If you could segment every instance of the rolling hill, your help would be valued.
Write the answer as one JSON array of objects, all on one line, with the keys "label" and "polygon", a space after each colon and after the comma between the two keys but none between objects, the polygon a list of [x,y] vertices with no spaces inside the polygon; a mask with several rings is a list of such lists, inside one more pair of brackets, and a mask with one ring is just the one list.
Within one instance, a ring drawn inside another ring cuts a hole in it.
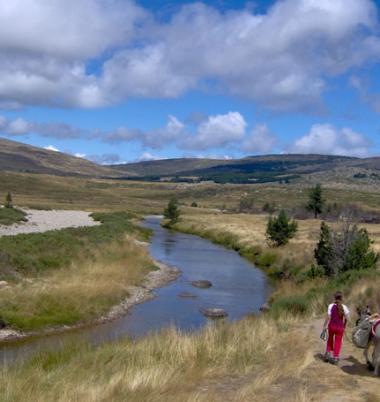
[{"label": "rolling hill", "polygon": [[0,170],[4,171],[41,173],[59,175],[82,176],[101,177],[113,177],[119,175],[114,169],[96,164],[85,159],[76,157],[60,152],[51,151],[21,143],[0,138]]},{"label": "rolling hill", "polygon": [[78,158],[64,153],[52,151],[0,138],[0,171],[40,173],[64,176],[74,176],[121,179],[131,180],[185,182],[212,181],[218,183],[238,183],[247,184],[273,182],[287,183],[296,180],[316,180],[320,182],[347,182],[362,185],[380,184],[380,157],[360,158],[326,155],[283,154],[279,155],[251,156],[239,159],[227,160],[184,158],[169,159],[105,166],[97,164],[82,158]]},{"label": "rolling hill", "polygon": [[192,181],[214,181],[218,183],[257,183],[292,180],[308,174],[333,170],[338,167],[357,163],[362,166],[366,164],[365,160],[348,157],[324,155],[307,155],[288,154],[280,155],[252,156],[240,159],[230,160],[195,159],[171,159],[112,166],[119,171],[134,172],[140,179],[149,180]]}]

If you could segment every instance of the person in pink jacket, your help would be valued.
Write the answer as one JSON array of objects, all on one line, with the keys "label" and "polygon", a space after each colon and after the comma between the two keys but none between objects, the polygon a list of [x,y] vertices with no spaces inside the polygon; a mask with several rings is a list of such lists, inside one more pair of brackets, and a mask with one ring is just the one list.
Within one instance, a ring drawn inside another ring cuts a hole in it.
[{"label": "person in pink jacket", "polygon": [[336,292],[334,297],[335,301],[328,306],[328,314],[324,323],[324,330],[327,329],[328,331],[328,335],[327,346],[325,356],[325,361],[337,365],[339,361],[340,353],[342,345],[344,333],[350,312],[346,305],[343,304],[343,296],[342,292]]}]

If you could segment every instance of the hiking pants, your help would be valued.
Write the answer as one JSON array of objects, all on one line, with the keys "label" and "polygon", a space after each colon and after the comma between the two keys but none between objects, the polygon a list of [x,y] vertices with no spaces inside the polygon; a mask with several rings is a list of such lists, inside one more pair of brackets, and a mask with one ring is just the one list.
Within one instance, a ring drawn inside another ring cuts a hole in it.
[{"label": "hiking pants", "polygon": [[327,352],[333,352],[333,357],[335,358],[339,358],[340,353],[342,345],[343,338],[344,332],[344,328],[342,327],[332,325],[328,327],[328,331]]}]

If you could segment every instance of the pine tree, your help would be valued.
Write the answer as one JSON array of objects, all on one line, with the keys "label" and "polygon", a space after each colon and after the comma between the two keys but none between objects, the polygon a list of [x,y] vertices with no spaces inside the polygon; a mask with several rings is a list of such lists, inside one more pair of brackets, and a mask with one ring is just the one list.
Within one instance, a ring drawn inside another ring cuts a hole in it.
[{"label": "pine tree", "polygon": [[167,206],[164,211],[164,217],[169,220],[169,226],[171,226],[178,222],[179,217],[180,215],[180,211],[178,207],[178,203],[176,199],[172,198],[169,202]]},{"label": "pine tree", "polygon": [[297,225],[296,221],[290,219],[284,210],[281,210],[277,217],[269,217],[267,225],[267,229],[266,233],[268,241],[272,243],[274,246],[278,246],[285,245],[295,234],[297,230]]},{"label": "pine tree", "polygon": [[13,208],[13,203],[12,196],[10,192],[8,192],[5,199],[5,205],[4,203],[5,208]]},{"label": "pine tree", "polygon": [[319,214],[321,214],[323,210],[325,204],[325,200],[323,199],[322,188],[320,184],[317,184],[315,187],[310,190],[309,195],[309,201],[306,207],[306,208],[314,213],[314,217],[317,218]]},{"label": "pine tree", "polygon": [[314,251],[314,255],[318,265],[322,267],[326,276],[333,276],[335,272],[331,263],[332,261],[332,241],[330,229],[328,225],[324,222],[322,222],[320,230],[320,238],[316,248]]}]

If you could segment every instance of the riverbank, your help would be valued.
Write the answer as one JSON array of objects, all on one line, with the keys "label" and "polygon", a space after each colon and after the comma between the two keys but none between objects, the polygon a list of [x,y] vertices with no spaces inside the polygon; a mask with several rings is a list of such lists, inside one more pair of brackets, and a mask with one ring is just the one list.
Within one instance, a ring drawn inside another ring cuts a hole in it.
[{"label": "riverbank", "polygon": [[91,402],[103,400],[139,402],[143,401],[168,402],[187,401],[208,402],[231,401],[248,402],[256,400],[272,402],[281,400],[285,402],[328,401],[343,400],[349,402],[379,402],[378,393],[379,379],[366,370],[361,350],[355,349],[346,338],[339,368],[326,364],[321,359],[325,344],[319,340],[321,320],[312,318],[302,319],[285,315],[275,320],[269,316],[249,317],[237,323],[209,326],[198,333],[184,334],[173,328],[135,341],[125,340],[95,348],[87,345],[75,344],[67,345],[58,351],[41,353],[26,363],[6,369],[0,369],[0,390],[4,402],[20,402],[25,400],[25,389],[29,390],[28,400],[32,402],[72,402],[76,401]]},{"label": "riverbank", "polygon": [[[118,318],[126,314],[136,305],[144,302],[154,297],[154,290],[164,286],[177,279],[180,271],[174,267],[170,267],[155,260],[152,261],[157,270],[149,272],[142,283],[138,286],[129,286],[127,290],[129,295],[123,301],[116,305],[112,306],[110,310],[104,315],[87,322],[78,323],[78,324],[53,327],[37,331],[31,331],[23,332],[7,328],[0,329],[0,342],[8,342],[40,336],[50,335],[60,333],[67,331],[76,330],[86,327],[100,325]],[[144,247],[146,243],[140,242],[138,244]]]},{"label": "riverbank", "polygon": [[126,312],[132,305],[151,297],[151,290],[173,279],[177,274],[176,270],[152,261],[143,241],[149,237],[149,231],[142,229],[131,223],[129,215],[122,213],[97,214],[93,217],[103,224],[92,227],[71,229],[34,234],[25,234],[12,237],[8,236],[0,238],[2,256],[0,263],[0,274],[3,281],[0,290],[0,319],[7,325],[1,332],[3,338],[14,338],[58,331],[95,322],[103,322]]},{"label": "riverbank", "polygon": [[36,210],[27,208],[17,209],[1,208],[0,212],[5,211],[15,214],[19,212],[23,218],[10,225],[3,226],[0,219],[0,236],[13,236],[18,234],[37,233],[41,233],[52,230],[58,230],[71,227],[88,227],[100,225],[100,222],[93,219],[90,212],[80,211],[73,211],[67,210],[63,211],[55,210]]}]

